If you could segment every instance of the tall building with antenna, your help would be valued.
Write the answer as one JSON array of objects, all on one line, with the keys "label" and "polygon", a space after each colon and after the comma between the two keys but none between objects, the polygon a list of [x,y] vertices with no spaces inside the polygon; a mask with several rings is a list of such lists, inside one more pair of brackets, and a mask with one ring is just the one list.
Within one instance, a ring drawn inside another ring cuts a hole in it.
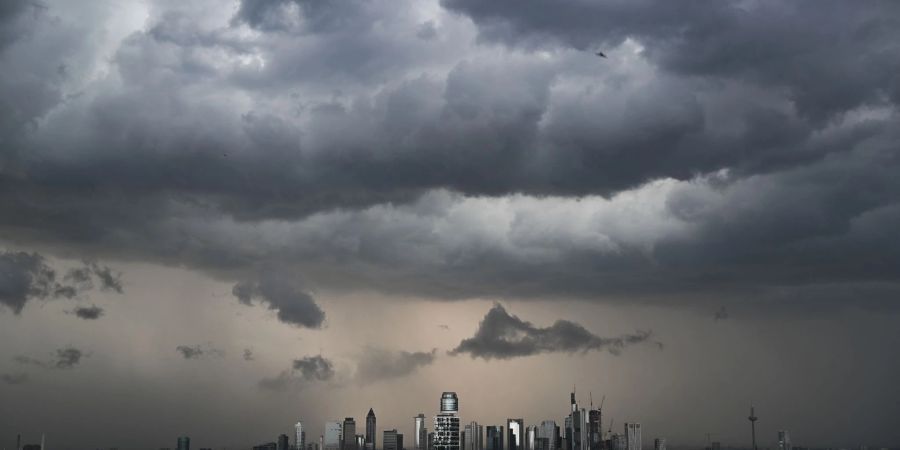
[{"label": "tall building with antenna", "polygon": [[748,418],[751,424],[751,428],[752,446],[753,450],[758,450],[755,437],[755,422],[759,419],[755,414],[754,408],[755,407],[751,406],[750,416]]}]

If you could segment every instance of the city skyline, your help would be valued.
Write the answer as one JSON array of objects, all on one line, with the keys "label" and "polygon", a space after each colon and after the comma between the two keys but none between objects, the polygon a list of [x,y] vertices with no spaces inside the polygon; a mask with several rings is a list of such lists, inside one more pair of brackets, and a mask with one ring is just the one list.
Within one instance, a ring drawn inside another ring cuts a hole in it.
[{"label": "city skyline", "polygon": [[[640,423],[624,422],[622,434],[613,430],[613,423],[606,429],[599,423],[593,426],[596,419],[602,415],[602,405],[595,409],[592,402],[581,424],[584,428],[573,426],[571,422],[572,412],[585,411],[577,409],[576,393],[570,392],[570,414],[564,417],[566,425],[562,433],[553,419],[540,420],[540,425],[527,425],[524,419],[506,419],[506,439],[503,435],[504,425],[483,425],[474,421],[466,425],[458,445],[457,450],[490,450],[495,447],[499,450],[550,450],[557,447],[566,450],[589,450],[593,449],[618,450],[640,450],[646,448],[642,443],[643,431]],[[295,424],[295,440],[291,443],[288,436],[283,434],[274,442],[252,446],[254,450],[321,450],[325,434],[341,436],[340,445],[347,449],[347,436],[358,438],[366,436],[353,434],[355,418],[349,415],[340,421],[327,422],[322,436],[315,442],[306,442],[301,420]],[[382,448],[389,450],[411,449],[405,445],[404,434],[397,428],[382,430]],[[444,392],[441,397],[439,411],[435,416],[459,413],[459,400],[455,392]],[[777,433],[775,450],[792,450],[790,431],[780,429]],[[733,443],[725,448],[752,449],[756,443],[755,428],[756,417],[751,406],[752,429],[751,434],[751,445],[746,447]],[[665,437],[657,436],[652,438],[652,450],[666,450],[668,442]],[[177,437],[177,450],[190,450],[192,439],[188,436]],[[536,434],[523,443],[519,443],[516,434],[519,429],[533,430]],[[371,406],[366,416],[367,434],[374,429],[376,416]],[[17,435],[16,450],[32,448],[44,450],[45,435],[41,436],[41,446],[21,445],[21,435]],[[708,432],[706,450],[719,450],[723,447],[720,441],[712,441]],[[412,433],[419,428],[420,420],[427,417],[422,412],[413,417]],[[588,436],[582,439],[577,437],[577,429],[587,430]],[[690,444],[676,444],[674,448],[691,448]],[[487,439],[492,439],[492,444],[485,446]],[[352,443],[360,442],[373,443],[351,439]],[[811,448],[806,446],[799,446],[800,450]],[[860,449],[869,447],[861,444]],[[336,428],[327,424],[336,424]],[[492,430],[485,434],[487,428]],[[476,430],[473,438],[472,430]],[[367,426],[371,423],[373,428]]]},{"label": "city skyline", "polygon": [[[11,450],[19,434],[33,447],[44,434],[49,450],[174,450],[178,437],[191,437],[192,450],[283,450],[299,441],[328,450],[382,450],[386,430],[392,445],[410,450],[479,450],[465,438],[484,432],[483,450],[557,450],[554,431],[583,450],[657,450],[682,450],[839,448],[900,446],[900,236],[900,0],[1,0],[0,17],[0,450]],[[598,439],[612,427],[615,443]]]}]

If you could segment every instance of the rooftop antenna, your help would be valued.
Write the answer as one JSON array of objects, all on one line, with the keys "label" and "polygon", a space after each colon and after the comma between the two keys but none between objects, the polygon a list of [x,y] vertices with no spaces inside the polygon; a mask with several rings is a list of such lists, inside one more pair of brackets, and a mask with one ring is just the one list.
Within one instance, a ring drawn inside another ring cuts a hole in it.
[{"label": "rooftop antenna", "polygon": [[758,419],[754,412],[754,408],[751,404],[750,417],[749,415],[748,419],[751,423],[751,427],[752,445],[753,450],[758,450],[757,445],[755,439],[755,423]]},{"label": "rooftop antenna", "polygon": [[613,425],[614,421],[614,419],[611,419],[610,422],[608,433],[609,434],[613,433],[612,432]]},{"label": "rooftop antenna", "polygon": [[592,396],[592,392],[589,391],[589,398],[590,410],[593,410]]}]

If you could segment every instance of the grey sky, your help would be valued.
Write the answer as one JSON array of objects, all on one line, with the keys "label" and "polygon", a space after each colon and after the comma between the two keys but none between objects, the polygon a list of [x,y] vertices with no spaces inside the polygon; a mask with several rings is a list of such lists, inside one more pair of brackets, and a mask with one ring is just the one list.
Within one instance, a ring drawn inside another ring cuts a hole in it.
[{"label": "grey sky", "polygon": [[[267,442],[301,417],[318,434],[323,422],[376,409],[380,426],[407,429],[416,412],[432,413],[441,390],[457,389],[464,409],[488,425],[512,417],[560,420],[572,382],[607,397],[615,422],[638,421],[673,444],[699,444],[709,431],[729,445],[746,445],[746,410],[755,401],[769,444],[778,428],[790,429],[798,445],[899,445],[898,363],[891,352],[900,341],[900,151],[900,4],[888,1],[723,1],[351,0],[115,1],[12,0],[0,5],[0,381],[0,438],[46,430],[70,448],[168,448],[176,435],[187,433],[212,447]],[[51,398],[58,402],[49,414],[39,408]],[[280,412],[253,413],[276,403]]]}]

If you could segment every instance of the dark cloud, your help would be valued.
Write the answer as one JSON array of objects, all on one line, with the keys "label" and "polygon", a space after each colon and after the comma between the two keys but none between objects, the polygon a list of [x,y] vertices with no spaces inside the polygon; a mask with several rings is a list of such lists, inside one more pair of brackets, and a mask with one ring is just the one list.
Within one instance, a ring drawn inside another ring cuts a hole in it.
[{"label": "dark cloud", "polygon": [[62,298],[71,299],[92,288],[91,273],[96,274],[100,279],[104,289],[113,289],[122,294],[121,284],[118,279],[119,275],[113,275],[109,268],[87,263],[84,266],[68,270],[61,283],[57,279],[56,271],[48,265],[42,255],[35,253],[0,251],[0,302],[18,314],[29,299],[55,299]]},{"label": "dark cloud", "polygon": [[502,305],[496,303],[481,322],[475,336],[463,340],[450,354],[455,355],[468,353],[472,358],[497,359],[506,359],[552,352],[585,352],[595,350],[605,350],[617,355],[627,346],[649,341],[651,332],[643,332],[611,338],[598,337],[577,323],[559,319],[551,327],[541,328],[508,313]]},{"label": "dark cloud", "polygon": [[[896,72],[895,5],[876,1],[861,9],[844,3],[725,2],[674,6],[665,2],[561,2],[551,8],[542,3],[444,1],[443,6],[473,19],[482,39],[473,46],[468,25],[441,11],[436,19],[400,13],[405,8],[385,1],[311,2],[288,0],[245,0],[230,21],[215,26],[165,6],[120,43],[101,72],[72,56],[60,72],[62,55],[81,55],[92,41],[50,10],[30,15],[32,39],[11,41],[3,51],[0,98],[4,98],[0,177],[0,232],[14,241],[64,254],[154,262],[200,269],[231,282],[241,302],[264,301],[285,323],[321,328],[325,315],[308,292],[315,290],[367,290],[441,298],[501,296],[687,302],[725,295],[761,301],[754,291],[838,283],[847,288],[880,283],[886,291],[900,292],[900,263],[890,230],[898,225]],[[84,96],[64,102],[61,86],[81,74],[112,73],[86,85]],[[105,289],[121,290],[119,279],[102,270],[93,275]],[[18,312],[27,297],[5,293],[3,303]],[[265,265],[285,268],[276,276],[256,280]],[[601,45],[611,59],[599,61],[589,51]],[[294,273],[304,273],[303,286],[284,283]],[[28,52],[43,41],[68,44]],[[21,5],[4,17],[26,20]],[[69,287],[51,291],[62,298],[78,293]]]},{"label": "dark cloud", "polygon": [[276,310],[278,319],[285,323],[308,328],[320,328],[325,320],[325,314],[315,302],[311,295],[293,285],[291,281],[281,277],[266,275],[256,282],[243,282],[235,284],[232,290],[233,295],[242,303],[249,305],[255,297],[266,303],[270,309]]},{"label": "dark cloud", "polygon": [[111,290],[121,294],[123,293],[123,289],[121,279],[121,274],[114,272],[108,267],[104,266],[100,266],[94,263],[91,266],[93,273],[99,280],[101,285],[101,289],[106,290]]},{"label": "dark cloud", "polygon": [[897,28],[893,26],[900,9],[894,2],[869,1],[863,9],[852,1],[800,1],[789,4],[768,0],[755,2],[725,1],[712,5],[700,2],[677,5],[665,1],[645,0],[634,2],[596,2],[564,1],[549,8],[537,1],[527,8],[517,1],[480,2],[476,0],[442,0],[443,6],[467,14],[480,28],[482,38],[519,46],[545,46],[548,41],[584,50],[618,45],[628,38],[639,40],[651,61],[674,73],[753,82],[786,91],[802,113],[815,118],[824,118],[872,101],[886,94],[896,97],[898,85],[893,75],[900,67],[896,58],[885,58],[890,54],[896,55]]},{"label": "dark cloud", "polygon": [[301,379],[308,381],[326,381],[332,379],[335,375],[333,363],[319,354],[314,356],[309,356],[299,359],[293,361],[292,367],[294,372],[298,372]]},{"label": "dark cloud", "polygon": [[0,302],[9,308],[15,313],[19,314],[27,301],[32,298],[43,299],[61,297],[71,298],[75,293],[71,287],[60,285],[56,280],[56,272],[46,264],[44,258],[37,253],[15,252],[0,252]]},{"label": "dark cloud", "polygon": [[86,320],[96,320],[104,315],[104,309],[95,305],[89,306],[80,306],[75,308],[73,312],[78,318]]},{"label": "dark cloud", "polygon": [[17,363],[25,365],[30,365],[47,369],[71,369],[77,366],[83,358],[91,356],[76,348],[72,347],[67,347],[56,350],[54,358],[47,360],[43,360],[23,355],[17,355],[12,359]]},{"label": "dark cloud", "polygon": [[9,385],[17,385],[26,383],[28,381],[29,377],[26,373],[14,373],[10,374],[8,373],[4,373],[0,375],[0,380]]},{"label": "dark cloud", "polygon": [[336,375],[333,362],[321,355],[313,355],[294,360],[290,370],[284,370],[274,377],[267,377],[259,381],[258,386],[262,389],[274,391],[301,390],[312,383],[332,381]]},{"label": "dark cloud", "polygon": [[182,357],[187,360],[195,360],[204,359],[210,357],[220,357],[224,356],[224,352],[209,345],[196,345],[192,346],[184,345],[180,345],[176,347],[176,351],[181,354]]},{"label": "dark cloud", "polygon": [[437,352],[437,348],[427,352],[392,351],[374,347],[365,347],[358,362],[356,377],[358,382],[365,383],[407,376],[413,373],[420,368],[430,365],[434,362]]},{"label": "dark cloud", "polygon": [[57,358],[55,366],[60,369],[69,369],[78,365],[83,357],[85,356],[82,351],[71,347],[57,350]]}]

